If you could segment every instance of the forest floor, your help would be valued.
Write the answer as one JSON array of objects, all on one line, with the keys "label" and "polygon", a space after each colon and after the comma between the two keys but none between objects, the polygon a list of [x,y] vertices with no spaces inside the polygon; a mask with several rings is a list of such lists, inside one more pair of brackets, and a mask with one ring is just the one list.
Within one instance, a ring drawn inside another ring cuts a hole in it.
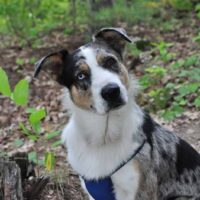
[{"label": "forest floor", "polygon": [[[83,44],[87,35],[77,34],[70,36],[63,35],[62,32],[56,30],[51,32],[48,36],[42,38],[43,44],[33,49],[29,47],[21,47],[15,43],[9,47],[3,48],[0,49],[0,64],[8,74],[12,87],[21,79],[24,77],[30,81],[30,99],[28,107],[45,107],[47,114],[47,118],[42,122],[43,132],[49,132],[53,130],[62,130],[68,119],[66,112],[62,107],[62,97],[63,89],[49,78],[45,73],[42,73],[38,79],[33,79],[34,69],[34,61],[51,52],[66,48],[71,51]],[[8,98],[0,96],[0,147],[1,153],[7,153],[9,156],[18,151],[25,152],[37,151],[40,157],[42,157],[46,151],[52,149],[50,144],[41,140],[37,142],[30,141],[21,131],[18,126],[19,121],[27,124],[27,115],[24,107],[14,105]],[[78,180],[78,176],[71,170],[66,161],[66,151],[62,145],[53,149],[56,154],[56,166],[54,172],[51,173],[51,180],[42,193],[40,199],[50,200],[66,199],[81,200],[85,199],[80,187]],[[175,27],[171,30],[165,31],[161,30],[156,27],[150,27],[149,25],[145,24],[136,25],[128,29],[129,34],[135,37],[148,38],[149,41],[154,42],[158,40],[162,40],[175,43],[177,48],[172,51],[181,51],[182,58],[186,55],[191,54],[196,47],[191,42],[191,38],[190,37],[196,34],[194,27],[190,26],[186,22],[177,28]],[[170,122],[167,122],[153,115],[154,118],[160,123],[172,130],[173,130],[180,136],[186,140],[196,149],[200,152],[200,111],[192,109],[187,109],[183,115]],[[37,172],[37,173],[45,175],[48,173],[41,166]],[[24,142],[21,145],[14,143],[18,138]],[[22,59],[23,63],[20,65],[17,61],[17,59]]]}]

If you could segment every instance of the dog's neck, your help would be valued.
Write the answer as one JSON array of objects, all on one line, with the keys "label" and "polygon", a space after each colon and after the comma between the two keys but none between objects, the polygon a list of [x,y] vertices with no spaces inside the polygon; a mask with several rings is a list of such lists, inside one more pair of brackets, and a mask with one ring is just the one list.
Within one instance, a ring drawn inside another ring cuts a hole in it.
[{"label": "dog's neck", "polygon": [[[73,113],[72,118],[76,124],[76,128],[80,130],[80,136],[90,145],[95,147],[113,143],[114,144],[124,139],[128,139],[132,140],[142,122],[143,113],[141,110],[133,100],[130,100],[126,105],[121,108],[117,110],[110,111],[110,112],[104,115],[100,115],[93,112],[86,111],[76,107],[73,109]],[[124,138],[124,132],[127,135]]]},{"label": "dog's neck", "polygon": [[[128,103],[119,109],[111,111],[106,115],[101,115],[78,108],[73,103],[68,105],[71,109],[72,114],[69,122],[65,128],[62,135],[62,140],[67,144],[69,152],[68,157],[70,163],[77,172],[81,175],[88,179],[97,179],[106,176],[112,172],[124,159],[126,159],[136,151],[140,146],[144,140],[144,134],[142,134],[142,129],[144,114],[140,107],[136,104],[134,100],[133,95],[130,94]],[[98,166],[106,163],[106,168]]]}]

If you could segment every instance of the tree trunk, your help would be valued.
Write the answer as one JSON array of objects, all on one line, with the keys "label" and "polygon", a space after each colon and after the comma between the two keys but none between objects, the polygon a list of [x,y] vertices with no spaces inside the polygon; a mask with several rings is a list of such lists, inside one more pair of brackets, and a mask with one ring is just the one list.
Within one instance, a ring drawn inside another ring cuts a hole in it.
[{"label": "tree trunk", "polygon": [[17,162],[5,160],[5,158],[0,157],[0,200],[23,200],[22,188],[21,179],[20,169],[16,163]]}]

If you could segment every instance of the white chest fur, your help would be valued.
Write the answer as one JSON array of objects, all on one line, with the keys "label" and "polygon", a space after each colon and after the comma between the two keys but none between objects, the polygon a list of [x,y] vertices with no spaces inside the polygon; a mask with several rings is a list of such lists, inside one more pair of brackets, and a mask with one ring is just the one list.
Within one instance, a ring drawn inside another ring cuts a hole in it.
[{"label": "white chest fur", "polygon": [[131,161],[128,163],[122,168],[112,176],[113,186],[114,184],[114,189],[116,197],[117,200],[134,200],[137,193],[137,190],[139,185],[140,173],[140,169],[138,164],[137,161]]},{"label": "white chest fur", "polygon": [[[108,175],[134,152],[140,145],[141,140],[134,141],[135,136],[138,132],[138,127],[141,126],[143,113],[136,105],[127,105],[118,110],[113,112],[109,119],[110,120],[106,128],[105,126],[107,118],[104,116],[96,116],[92,113],[87,113],[79,110],[78,115],[74,114],[63,132],[62,137],[68,149],[68,159],[73,168],[77,171],[79,175],[83,176],[88,179],[98,179]],[[122,168],[111,177],[113,182],[117,200],[134,200],[138,186],[140,174],[138,164],[134,161],[130,161]]]},{"label": "white chest fur", "polygon": [[[128,163],[111,177],[113,184],[115,196],[117,200],[134,200],[136,196],[140,180],[140,170],[137,161],[131,161]],[[81,180],[81,184],[83,188],[88,195],[90,200],[94,200],[90,195],[87,190],[84,183],[83,179],[79,179]]]}]

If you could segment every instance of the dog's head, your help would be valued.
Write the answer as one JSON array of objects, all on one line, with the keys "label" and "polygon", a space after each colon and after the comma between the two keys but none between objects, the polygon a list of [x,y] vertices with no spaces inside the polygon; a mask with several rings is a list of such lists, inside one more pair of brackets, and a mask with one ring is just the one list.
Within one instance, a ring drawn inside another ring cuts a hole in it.
[{"label": "dog's head", "polygon": [[47,71],[51,76],[55,80],[69,89],[70,95],[72,100],[75,105],[83,109],[94,111],[99,114],[104,114],[112,110],[120,107],[127,103],[128,99],[128,94],[129,80],[128,73],[122,61],[123,53],[126,42],[131,42],[131,40],[123,29],[119,28],[104,28],[97,32],[93,37],[93,41],[85,45],[70,53],[66,50],[64,50],[47,55],[49,56],[44,57],[36,63],[36,67],[35,76],[37,76],[41,69]]}]

